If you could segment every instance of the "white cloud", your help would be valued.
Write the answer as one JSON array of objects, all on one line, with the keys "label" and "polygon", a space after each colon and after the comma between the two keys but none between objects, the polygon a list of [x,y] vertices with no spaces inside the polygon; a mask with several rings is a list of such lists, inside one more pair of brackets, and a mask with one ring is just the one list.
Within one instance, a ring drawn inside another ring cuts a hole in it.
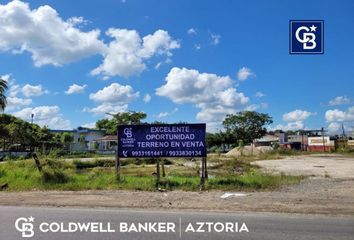
[{"label": "white cloud", "polygon": [[199,44],[194,44],[195,51],[196,50],[200,50],[201,49],[201,45]]},{"label": "white cloud", "polygon": [[0,5],[0,50],[5,51],[11,51],[15,54],[26,52],[31,53],[35,66],[40,66],[50,64],[57,66],[76,61],[83,58],[97,54],[102,53],[106,47],[103,42],[98,39],[100,32],[98,29],[86,32],[81,31],[77,26],[85,21],[80,17],[74,17],[64,21],[54,9],[46,4],[35,9],[30,9],[29,4],[15,0],[5,5]]},{"label": "white cloud", "polygon": [[21,91],[20,86],[16,84],[16,80],[12,78],[12,74],[5,74],[0,76],[0,79],[2,79],[6,81],[8,86],[7,95],[7,96],[12,97],[16,97],[19,92]]},{"label": "white cloud", "polygon": [[32,104],[32,99],[26,98],[11,97],[7,97],[7,103],[6,110],[10,110],[16,108],[20,108],[24,106],[27,106]]},{"label": "white cloud", "polygon": [[19,111],[12,113],[15,116],[23,119],[27,121],[31,121],[31,115],[34,114],[34,123],[35,123],[41,126],[47,126],[52,129],[69,129],[71,128],[69,120],[65,120],[60,112],[60,108],[57,106],[38,106],[40,107],[30,108],[25,108]]},{"label": "white cloud", "polygon": [[158,118],[162,118],[167,116],[170,114],[167,112],[162,112],[158,114],[157,117]]},{"label": "white cloud", "polygon": [[196,35],[197,33],[196,29],[192,28],[188,29],[187,33],[191,35]]},{"label": "white cloud", "polygon": [[162,61],[161,61],[157,63],[154,68],[157,70],[158,70],[163,63]]},{"label": "white cloud", "polygon": [[58,66],[73,62],[95,55],[102,55],[104,58],[101,65],[90,72],[94,75],[101,75],[104,80],[113,76],[120,76],[127,77],[141,73],[146,67],[146,61],[155,56],[167,56],[169,59],[172,55],[172,50],[180,47],[179,42],[171,38],[167,31],[159,30],[142,38],[139,35],[135,30],[119,29],[111,28],[105,33],[110,37],[115,38],[106,45],[100,38],[100,30],[96,29],[89,31],[83,31],[81,27],[89,22],[82,17],[73,16],[67,19],[62,19],[56,10],[46,4],[35,9],[31,9],[29,4],[18,0],[15,0],[5,5],[0,5],[0,51],[8,51],[14,54],[30,53],[35,66],[39,67],[47,64]]},{"label": "white cloud", "polygon": [[245,107],[244,110],[247,111],[255,111],[260,109],[264,109],[268,108],[268,103],[263,102],[259,104],[251,104]]},{"label": "white cloud", "polygon": [[285,125],[279,124],[274,127],[273,130],[277,130],[290,131],[288,130],[292,131],[304,129],[304,127],[305,127],[303,122],[301,121],[296,121],[294,122],[290,122]]},{"label": "white cloud", "polygon": [[347,109],[347,111],[343,111],[336,109],[326,111],[325,116],[326,121],[329,122],[328,129],[328,131],[332,134],[342,134],[342,123],[346,134],[350,134],[353,130],[354,122],[354,106],[352,106]]},{"label": "white cloud", "polygon": [[0,78],[1,79],[5,81],[9,84],[11,80],[11,74],[3,74],[5,75],[1,75]]},{"label": "white cloud", "polygon": [[81,126],[85,128],[95,129],[96,127],[96,122],[92,122],[90,123],[82,124]]},{"label": "white cloud", "polygon": [[260,107],[261,109],[265,109],[269,107],[269,104],[265,102],[261,102],[263,103],[260,103]]},{"label": "white cloud", "polygon": [[327,130],[331,133],[338,133],[340,130],[342,126],[340,123],[336,122],[333,122],[329,124],[327,129],[329,129]]},{"label": "white cloud", "polygon": [[257,92],[256,92],[255,96],[258,98],[264,97],[265,95],[265,94],[259,91]]},{"label": "white cloud", "polygon": [[87,85],[85,84],[81,86],[76,84],[72,84],[74,85],[69,86],[68,90],[64,92],[68,95],[78,93],[83,93],[84,91],[87,87]]},{"label": "white cloud", "polygon": [[23,86],[21,90],[24,96],[26,97],[37,96],[41,96],[41,95],[49,93],[47,90],[43,89],[44,88],[40,85],[35,85],[25,84],[27,85]]},{"label": "white cloud", "polygon": [[101,104],[94,108],[84,108],[83,112],[91,112],[97,114],[103,114],[109,112],[114,113],[126,111],[128,108],[128,104],[139,97],[139,92],[134,92],[133,88],[129,85],[124,86],[117,83],[112,83],[112,84],[100,90],[95,93],[90,94],[89,98],[94,101]]},{"label": "white cloud", "polygon": [[177,112],[179,110],[178,108],[174,108],[171,112],[162,112],[157,115],[153,116],[159,118],[163,118],[173,114]]},{"label": "white cloud", "polygon": [[11,84],[9,85],[8,96],[11,97],[16,97],[21,90],[20,85],[14,84],[13,85]]},{"label": "white cloud", "polygon": [[100,90],[95,93],[91,93],[89,97],[90,97],[90,99],[95,101],[98,102],[121,103],[127,103],[139,97],[139,92],[134,92],[133,88],[129,85],[124,86],[117,83],[112,83],[112,84]]},{"label": "white cloud", "polygon": [[311,116],[315,115],[318,113],[314,113],[303,110],[296,109],[296,110],[283,114],[282,119],[288,123],[286,125],[280,124],[277,125],[273,128],[269,128],[272,130],[278,130],[289,131],[289,130],[293,131],[298,130],[305,129],[305,126],[304,121]]},{"label": "white cloud", "polygon": [[347,122],[354,121],[354,106],[351,107],[347,109],[349,110],[345,111],[342,111],[337,109],[331,110],[326,111],[325,116],[326,121],[331,122]]},{"label": "white cloud", "polygon": [[247,111],[255,111],[260,108],[260,105],[256,104],[252,104],[248,106],[244,109]]},{"label": "white cloud", "polygon": [[162,55],[169,57],[173,56],[171,50],[181,47],[178,41],[172,39],[168,32],[163,30],[158,30],[154,33],[141,38],[136,30],[132,30],[111,28],[105,33],[110,37],[114,38],[116,40],[111,41],[105,54],[103,63],[98,67],[90,72],[93,75],[102,75],[104,80],[114,76],[120,76],[127,77],[141,73],[146,67],[145,61],[155,56]]},{"label": "white cloud", "polygon": [[214,33],[209,32],[212,40],[212,44],[214,45],[218,45],[220,43],[221,35],[217,34],[212,34]]},{"label": "white cloud", "polygon": [[166,97],[170,99],[175,103],[180,104],[186,103],[195,104],[196,107],[202,110],[197,114],[196,118],[203,122],[217,122],[221,123],[226,114],[233,113],[240,111],[242,106],[246,105],[249,101],[249,98],[242,93],[240,93],[232,86],[234,82],[229,76],[217,76],[216,74],[204,73],[199,73],[199,71],[193,69],[179,68],[175,67],[171,69],[166,78],[166,84],[155,90],[157,95]]},{"label": "white cloud", "polygon": [[166,60],[158,62],[155,66],[154,68],[157,70],[164,64],[168,64],[172,62],[171,58],[168,57]]},{"label": "white cloud", "polygon": [[347,136],[352,134],[353,129],[354,130],[353,126],[353,122],[346,123],[340,122],[342,123],[336,122],[332,122],[328,125],[327,129],[329,133],[333,135],[335,134],[342,135],[343,133],[343,129],[344,127],[344,132]]},{"label": "white cloud", "polygon": [[6,81],[8,85],[7,98],[7,103],[5,111],[8,112],[9,110],[18,109],[22,107],[31,105],[32,103],[32,99],[28,98],[21,98],[17,96],[21,91],[20,85],[16,85],[16,80],[11,77],[11,74],[0,75],[0,79],[2,79]]},{"label": "white cloud", "polygon": [[333,99],[329,101],[328,105],[330,106],[345,105],[350,104],[350,99],[348,97],[344,96],[338,96]]},{"label": "white cloud", "polygon": [[199,112],[197,114],[196,119],[200,120],[200,121],[209,123],[210,122],[217,122],[221,123],[223,121],[227,114],[232,114],[236,112],[235,109],[229,108],[219,105],[209,108],[204,108]]},{"label": "white cloud", "polygon": [[146,104],[147,103],[151,101],[151,95],[149,94],[145,94],[143,98],[143,100]]},{"label": "white cloud", "polygon": [[283,115],[283,120],[287,122],[290,122],[303,121],[307,119],[309,117],[316,114],[317,113],[314,113],[298,109],[291,112],[284,114]]},{"label": "white cloud", "polygon": [[240,68],[237,74],[237,76],[238,80],[243,81],[247,80],[250,76],[251,77],[256,75],[250,70],[252,69],[245,67],[241,67],[243,68]]},{"label": "white cloud", "polygon": [[83,112],[88,112],[93,113],[97,115],[100,115],[108,113],[112,113],[112,114],[120,112],[126,112],[128,109],[128,104],[118,104],[104,103],[97,106],[98,107],[91,108],[87,108],[87,107],[83,109]]},{"label": "white cloud", "polygon": [[[166,84],[156,89],[156,95],[163,96],[170,98],[174,103],[196,103],[194,104],[213,102],[217,101],[223,103],[226,101],[238,101],[236,100],[249,101],[243,95],[242,93],[236,93],[235,89],[231,87],[233,80],[228,76],[217,76],[216,74],[200,73],[196,70],[192,69],[180,68],[175,67],[171,69],[166,78]],[[234,94],[233,98],[228,96],[228,94]]]}]

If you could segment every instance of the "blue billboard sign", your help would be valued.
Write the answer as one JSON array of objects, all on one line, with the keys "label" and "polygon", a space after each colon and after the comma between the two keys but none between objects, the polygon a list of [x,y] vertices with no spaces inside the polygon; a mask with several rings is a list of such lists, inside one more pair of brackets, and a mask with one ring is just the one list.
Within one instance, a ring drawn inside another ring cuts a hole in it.
[{"label": "blue billboard sign", "polygon": [[156,124],[151,125],[122,125],[118,126],[118,156],[123,158],[130,157],[138,158],[147,157],[206,157],[206,146],[205,142],[206,124]]}]

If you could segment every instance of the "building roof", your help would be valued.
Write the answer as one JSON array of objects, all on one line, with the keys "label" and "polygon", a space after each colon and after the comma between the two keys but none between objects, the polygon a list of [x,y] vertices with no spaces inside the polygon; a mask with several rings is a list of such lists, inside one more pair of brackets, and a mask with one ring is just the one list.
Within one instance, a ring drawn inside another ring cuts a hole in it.
[{"label": "building roof", "polygon": [[279,141],[279,137],[275,135],[272,135],[268,134],[262,137],[263,138],[255,139],[255,142],[270,142]]},{"label": "building roof", "polygon": [[107,135],[101,138],[96,139],[93,141],[118,141],[118,137],[115,135]]},{"label": "building roof", "polygon": [[75,132],[81,133],[98,132],[105,133],[105,130],[93,129],[79,127],[79,128],[71,130],[66,130],[54,129],[50,129],[49,132],[54,133],[66,133],[64,132],[73,133],[77,133]]}]

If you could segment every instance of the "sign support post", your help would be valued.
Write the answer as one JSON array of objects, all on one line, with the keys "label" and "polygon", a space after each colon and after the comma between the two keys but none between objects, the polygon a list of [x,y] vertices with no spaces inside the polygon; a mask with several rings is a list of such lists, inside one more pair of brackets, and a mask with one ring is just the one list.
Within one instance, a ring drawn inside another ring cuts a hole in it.
[{"label": "sign support post", "polygon": [[205,167],[205,178],[208,179],[208,175],[207,164],[207,157],[204,157],[205,165],[204,169]]},{"label": "sign support post", "polygon": [[205,189],[205,182],[206,176],[205,159],[203,156],[201,163],[201,176],[200,189],[201,191]]},{"label": "sign support post", "polygon": [[165,169],[165,159],[162,159],[161,167],[162,169],[162,177],[165,177],[166,176]]},{"label": "sign support post", "polygon": [[118,154],[118,150],[116,151],[115,162],[115,167],[116,175],[116,179],[119,183],[120,179],[120,158]]},{"label": "sign support post", "polygon": [[160,181],[160,169],[159,158],[156,158],[156,189],[158,189]]}]

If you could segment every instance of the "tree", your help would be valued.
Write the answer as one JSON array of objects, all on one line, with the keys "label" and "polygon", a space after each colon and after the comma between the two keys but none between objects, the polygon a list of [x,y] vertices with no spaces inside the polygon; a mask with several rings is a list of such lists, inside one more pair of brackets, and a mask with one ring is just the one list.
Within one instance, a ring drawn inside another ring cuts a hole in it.
[{"label": "tree", "polygon": [[147,114],[143,112],[128,111],[130,112],[126,112],[118,113],[113,115],[114,119],[116,119],[118,125],[129,125],[138,124],[142,124],[142,122],[141,120],[145,119],[147,116]]},{"label": "tree", "polygon": [[113,118],[111,119],[106,119],[98,120],[96,123],[96,127],[99,129],[105,129],[107,133],[112,135],[117,133],[117,125],[130,125],[135,124],[133,125],[139,124],[143,124],[142,120],[146,118],[147,117],[146,113],[142,112],[138,112],[130,111],[129,112],[125,112],[114,114],[109,114],[113,116]]},{"label": "tree", "polygon": [[7,81],[6,81],[2,79],[0,79],[0,110],[2,110],[2,112],[5,108],[7,103],[6,99],[5,92],[6,91],[8,87],[7,85]]},{"label": "tree", "polygon": [[245,143],[251,143],[255,139],[263,137],[267,131],[264,126],[273,123],[272,118],[268,114],[260,113],[253,111],[245,111],[235,114],[228,114],[223,122],[223,124],[226,129],[226,133],[233,135],[234,139],[241,140]]},{"label": "tree", "polygon": [[73,134],[66,132],[62,134],[61,137],[61,141],[64,145],[68,146],[69,144],[73,142],[74,138],[73,139]]},{"label": "tree", "polygon": [[48,128],[44,127],[42,128],[36,124],[32,124],[23,120],[7,114],[0,114],[0,138],[2,141],[2,149],[7,150],[13,148],[21,150],[30,149],[32,152],[36,147],[40,147],[44,145],[51,147],[54,146],[58,146],[57,142],[54,138],[54,135],[50,132]]},{"label": "tree", "polygon": [[116,134],[117,128],[117,124],[116,119],[112,118],[114,119],[102,119],[97,121],[96,124],[96,128],[100,129],[101,130],[105,130],[107,134],[114,135],[112,134]]}]

